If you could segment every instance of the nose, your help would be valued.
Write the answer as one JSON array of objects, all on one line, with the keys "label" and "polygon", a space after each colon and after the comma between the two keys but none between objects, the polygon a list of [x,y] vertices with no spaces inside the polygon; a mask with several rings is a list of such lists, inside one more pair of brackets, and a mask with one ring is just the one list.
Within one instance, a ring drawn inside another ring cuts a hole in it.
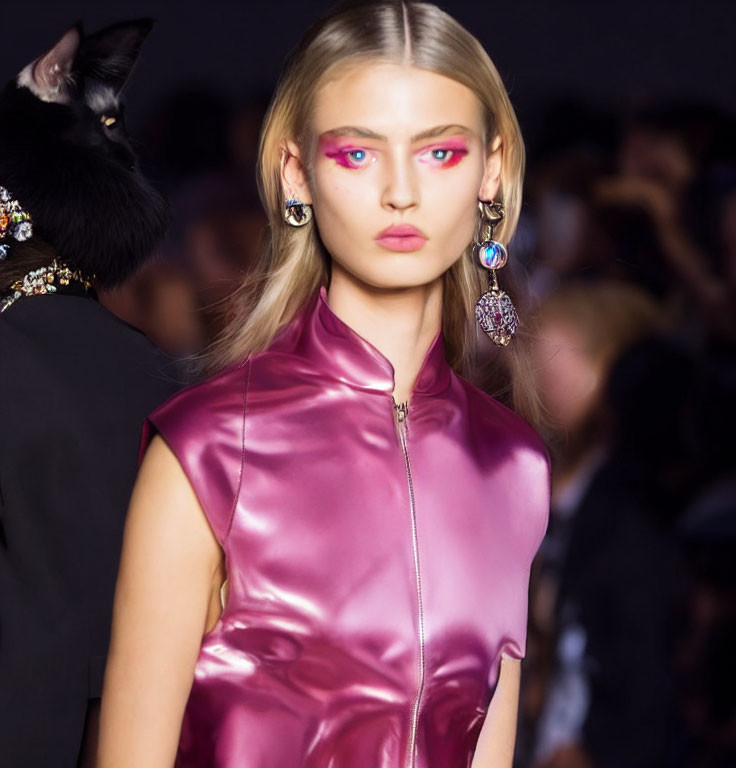
[{"label": "nose", "polygon": [[415,207],[419,202],[419,191],[417,177],[410,158],[398,153],[392,157],[387,165],[381,202],[386,209],[401,211]]}]

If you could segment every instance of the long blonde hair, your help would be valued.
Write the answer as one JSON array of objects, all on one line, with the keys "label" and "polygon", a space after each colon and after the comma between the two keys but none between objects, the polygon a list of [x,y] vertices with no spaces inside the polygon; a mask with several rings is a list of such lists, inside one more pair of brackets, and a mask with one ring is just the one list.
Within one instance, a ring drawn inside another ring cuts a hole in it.
[{"label": "long blonde hair", "polygon": [[[300,228],[291,227],[283,221],[284,197],[281,174],[285,140],[294,141],[306,155],[314,99],[321,86],[344,66],[376,60],[410,65],[449,77],[473,90],[483,106],[487,149],[500,137],[502,149],[500,197],[505,205],[505,218],[495,233],[498,240],[508,242],[514,233],[520,213],[525,156],[519,125],[498,72],[480,43],[454,19],[432,4],[402,0],[379,0],[373,3],[342,4],[310,29],[289,57],[266,115],[261,136],[258,173],[261,198],[269,219],[268,239],[259,265],[235,296],[226,328],[209,355],[210,370],[218,369],[264,349],[329,276],[329,260],[313,223]],[[471,246],[444,276],[443,330],[449,362],[459,373],[469,375],[476,350],[474,304],[485,287],[485,275],[475,263]],[[526,344],[517,337],[504,362],[507,371],[505,387],[516,410],[532,422],[538,421],[539,408],[528,371]]]}]

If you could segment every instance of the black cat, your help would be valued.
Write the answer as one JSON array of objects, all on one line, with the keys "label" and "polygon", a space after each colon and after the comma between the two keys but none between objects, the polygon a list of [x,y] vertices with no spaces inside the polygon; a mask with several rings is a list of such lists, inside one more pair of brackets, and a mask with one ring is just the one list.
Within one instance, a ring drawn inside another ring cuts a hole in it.
[{"label": "black cat", "polygon": [[20,245],[9,239],[11,249],[6,261],[0,264],[0,290],[33,267],[49,262],[51,252],[63,262],[93,277],[101,289],[117,286],[148,258],[166,230],[168,216],[166,203],[140,173],[125,127],[120,95],[154,23],[149,18],[116,24],[92,35],[85,35],[80,24],[70,29],[52,49],[22,70],[0,93],[0,181],[32,216],[34,239]]}]

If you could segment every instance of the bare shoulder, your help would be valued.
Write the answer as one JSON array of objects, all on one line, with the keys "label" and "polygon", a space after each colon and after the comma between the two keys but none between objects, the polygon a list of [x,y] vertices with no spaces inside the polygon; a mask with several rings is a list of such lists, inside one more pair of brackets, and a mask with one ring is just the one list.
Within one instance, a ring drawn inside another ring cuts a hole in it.
[{"label": "bare shoulder", "polygon": [[170,558],[198,556],[196,560],[204,560],[215,566],[220,560],[221,550],[205,516],[196,494],[176,455],[161,436],[155,435],[144,456],[132,497],[127,521],[125,538],[135,540],[134,552],[149,553],[157,552],[157,562],[171,562]]}]

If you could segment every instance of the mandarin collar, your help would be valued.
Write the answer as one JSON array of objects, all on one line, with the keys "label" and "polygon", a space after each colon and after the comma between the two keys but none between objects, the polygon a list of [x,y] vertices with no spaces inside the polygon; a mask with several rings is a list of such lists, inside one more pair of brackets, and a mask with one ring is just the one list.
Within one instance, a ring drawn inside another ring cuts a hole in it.
[{"label": "mandarin collar", "polygon": [[[356,389],[392,394],[394,389],[394,369],[388,359],[375,347],[357,333],[334,313],[328,304],[326,289],[323,285],[292,322],[291,328],[296,337],[288,333],[295,345],[294,352],[304,359],[309,368],[315,369]],[[428,349],[415,381],[411,394],[428,395],[440,393],[448,387],[450,379],[450,367],[445,358],[445,348],[441,330],[439,331]]]}]

